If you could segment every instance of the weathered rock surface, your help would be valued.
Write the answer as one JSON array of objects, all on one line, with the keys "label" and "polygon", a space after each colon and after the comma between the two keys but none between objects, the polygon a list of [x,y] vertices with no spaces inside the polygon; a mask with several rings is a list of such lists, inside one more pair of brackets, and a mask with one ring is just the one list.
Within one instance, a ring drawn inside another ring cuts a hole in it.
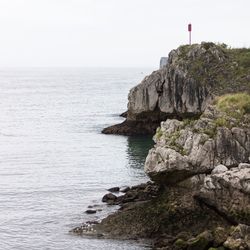
[{"label": "weathered rock surface", "polygon": [[154,134],[157,127],[160,123],[168,118],[176,118],[181,119],[189,117],[196,117],[201,115],[215,94],[219,94],[237,91],[250,91],[250,85],[248,80],[239,76],[239,71],[237,71],[239,66],[233,52],[213,43],[203,43],[201,44],[195,44],[191,46],[181,46],[177,49],[170,52],[168,58],[167,65],[147,76],[141,83],[130,90],[128,97],[128,108],[126,121],[121,124],[112,126],[103,130],[103,133],[111,134],[110,133],[130,135],[135,134]]},{"label": "weathered rock surface", "polygon": [[[166,236],[169,236],[170,243],[173,244],[176,239],[176,235],[184,231],[189,232],[190,238],[207,230],[212,230],[220,226],[227,227],[231,225],[222,217],[205,206],[201,206],[193,197],[198,186],[202,185],[202,181],[196,182],[195,186],[190,185],[191,179],[174,187],[163,188],[159,189],[156,184],[148,184],[145,186],[139,186],[131,189],[127,194],[122,197],[120,202],[121,208],[116,213],[112,214],[106,218],[99,224],[94,226],[94,231],[97,233],[102,233],[108,237],[128,239],[143,238],[162,238],[166,239]],[[133,191],[134,189],[132,201],[128,199],[132,189]]]},{"label": "weathered rock surface", "polygon": [[119,209],[125,209],[127,204],[133,202],[137,202],[146,201],[150,200],[158,195],[160,191],[160,187],[156,184],[151,182],[147,182],[147,183],[125,188],[126,189],[121,189],[121,192],[125,193],[124,195],[116,196],[110,193],[104,195],[102,199],[102,201],[107,203],[110,205],[119,205],[122,207]]},{"label": "weathered rock surface", "polygon": [[[152,239],[154,249],[185,250],[215,250],[213,249],[222,250],[228,249],[233,250],[248,249],[249,245],[249,227],[245,225],[241,225],[231,228],[231,223],[217,212],[209,207],[204,205],[193,198],[198,190],[203,186],[205,176],[195,176],[177,184],[173,187],[161,187],[151,182],[128,188],[124,195],[117,197],[112,205],[119,205],[122,207],[115,213],[110,215],[100,222],[94,221],[89,221],[70,231],[75,234],[92,236],[100,238],[111,238],[128,239],[147,238]],[[241,164],[240,167],[245,169],[246,164]],[[225,173],[224,168],[223,172],[219,171],[219,174]],[[218,168],[222,169],[222,165]]]},{"label": "weathered rock surface", "polygon": [[[161,123],[161,127],[158,129],[154,139],[156,142],[155,148],[151,149],[147,157],[145,165],[145,172],[149,175],[152,180],[168,185],[172,185],[189,177],[199,174],[209,174],[217,165],[224,164],[224,170],[237,166],[240,162],[250,162],[250,124],[244,122],[244,118],[240,122],[226,116],[217,110],[214,106],[210,106],[199,120],[186,120],[182,121],[174,120],[169,120]],[[221,120],[229,118],[228,124],[224,126],[220,124]],[[250,119],[247,113],[245,119]],[[217,167],[217,171],[223,171]]]},{"label": "weathered rock surface", "polygon": [[214,173],[205,177],[204,181],[204,185],[197,196],[197,197],[208,205],[216,209],[220,213],[226,217],[234,223],[243,223],[250,226],[250,164],[239,164],[239,166],[231,169],[227,171]]},{"label": "weathered rock surface", "polygon": [[[161,127],[157,129],[154,139],[156,143],[155,147],[148,154],[145,165],[145,171],[153,181],[133,187],[124,189],[115,188],[108,191],[121,191],[116,195],[110,193],[105,195],[102,200],[109,205],[119,205],[120,209],[97,224],[88,223],[75,229],[75,233],[124,239],[149,238],[154,240],[153,249],[190,250],[242,250],[250,249],[250,99],[250,83],[248,77],[250,73],[250,57],[244,57],[250,50],[227,50],[222,46],[218,46],[212,43],[204,43],[200,45],[183,46],[171,52],[166,66],[146,77],[143,82],[130,91],[128,109],[124,123],[107,128],[103,132],[107,133],[130,134],[128,135],[153,133],[161,121]],[[232,95],[218,96],[213,100],[214,94],[221,94],[245,90],[245,92]]]},{"label": "weathered rock surface", "polygon": [[228,249],[233,250],[249,250],[250,248],[250,227],[245,225],[238,225],[237,227],[233,229],[230,235],[224,243],[223,245]]}]

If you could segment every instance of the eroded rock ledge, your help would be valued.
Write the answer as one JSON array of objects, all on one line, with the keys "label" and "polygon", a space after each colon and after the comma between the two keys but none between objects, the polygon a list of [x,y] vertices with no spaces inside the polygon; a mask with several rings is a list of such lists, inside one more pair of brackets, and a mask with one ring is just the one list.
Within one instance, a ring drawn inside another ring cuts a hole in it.
[{"label": "eroded rock ledge", "polygon": [[239,118],[232,117],[226,113],[220,111],[214,106],[209,106],[199,120],[193,120],[187,119],[183,121],[173,120],[169,120],[161,123],[161,127],[157,129],[157,133],[154,137],[156,144],[154,148],[150,150],[145,163],[145,172],[149,175],[152,180],[163,183],[174,184],[198,174],[207,174],[211,172],[215,166],[222,164],[229,168],[235,167],[242,162],[249,162],[250,152],[250,127],[249,123],[250,119],[248,114]]}]

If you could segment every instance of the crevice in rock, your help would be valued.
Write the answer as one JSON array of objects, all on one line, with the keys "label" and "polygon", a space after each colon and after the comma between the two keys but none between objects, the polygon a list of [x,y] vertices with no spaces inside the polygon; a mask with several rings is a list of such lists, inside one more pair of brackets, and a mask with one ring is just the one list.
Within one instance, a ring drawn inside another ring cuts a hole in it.
[{"label": "crevice in rock", "polygon": [[238,223],[231,217],[216,208],[216,207],[209,203],[209,201],[208,201],[204,198],[199,197],[196,193],[193,197],[193,198],[199,202],[200,206],[201,206],[202,203],[204,205],[215,212],[220,216],[231,224],[235,226],[239,224],[240,223]]}]

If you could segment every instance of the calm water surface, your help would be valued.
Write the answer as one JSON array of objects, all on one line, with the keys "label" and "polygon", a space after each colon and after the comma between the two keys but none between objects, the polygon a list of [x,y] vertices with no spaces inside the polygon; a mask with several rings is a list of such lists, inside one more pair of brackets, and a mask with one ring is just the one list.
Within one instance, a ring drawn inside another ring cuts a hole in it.
[{"label": "calm water surface", "polygon": [[[141,243],[122,241],[90,239],[69,234],[69,230],[88,220],[101,218],[111,211],[99,201],[109,187],[116,186],[137,184],[148,179],[143,172],[143,166],[146,154],[152,143],[150,138],[131,137],[104,135],[100,133],[103,127],[123,121],[118,115],[126,110],[127,96],[129,89],[142,80],[145,75],[152,71],[148,69],[0,69],[0,249],[6,250],[41,249],[143,249],[147,247]],[[86,215],[84,212],[90,204],[101,204],[103,211],[93,215]]]}]

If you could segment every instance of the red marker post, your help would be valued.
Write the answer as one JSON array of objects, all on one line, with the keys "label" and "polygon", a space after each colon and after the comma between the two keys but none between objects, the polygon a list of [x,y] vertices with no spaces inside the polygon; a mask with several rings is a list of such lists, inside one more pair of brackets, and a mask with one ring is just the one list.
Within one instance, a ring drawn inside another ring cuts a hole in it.
[{"label": "red marker post", "polygon": [[188,24],[189,40],[189,45],[191,45],[191,36],[192,28],[192,24]]}]

